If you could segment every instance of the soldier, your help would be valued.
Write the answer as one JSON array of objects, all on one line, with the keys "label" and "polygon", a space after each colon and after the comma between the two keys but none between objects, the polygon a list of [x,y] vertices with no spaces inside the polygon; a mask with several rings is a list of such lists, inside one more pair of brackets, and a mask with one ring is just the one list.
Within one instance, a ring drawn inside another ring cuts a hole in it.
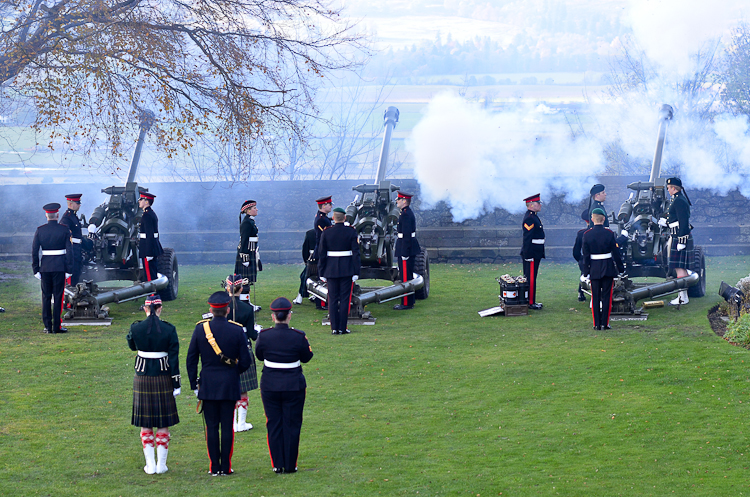
[{"label": "soldier", "polygon": [[[680,178],[673,177],[666,180],[668,193],[673,197],[669,205],[666,219],[662,217],[659,221],[660,226],[669,228],[670,236],[668,244],[669,250],[669,269],[674,271],[677,278],[686,277],[694,256],[693,238],[691,233],[692,227],[690,220],[691,203],[684,190]],[[689,302],[687,290],[680,290],[676,298],[670,301],[670,305],[683,305]]]},{"label": "soldier", "polygon": [[605,211],[599,207],[592,211],[592,219],[594,223],[594,227],[586,231],[583,237],[583,255],[586,278],[590,280],[592,296],[592,304],[593,326],[596,330],[606,330],[611,329],[609,324],[610,320],[614,277],[624,272],[624,267],[614,232],[604,227],[606,216]]},{"label": "soldier", "polygon": [[252,305],[240,300],[244,280],[239,274],[228,275],[225,281],[225,288],[231,298],[228,317],[229,321],[242,327],[247,340],[247,345],[251,361],[250,367],[240,375],[240,399],[235,406],[234,431],[239,432],[253,429],[253,424],[246,422],[249,399],[248,392],[258,388],[257,369],[251,343],[257,339],[258,331],[255,324],[254,309]]},{"label": "soldier", "polygon": [[293,301],[293,304],[300,305],[302,304],[303,298],[309,298],[309,293],[306,288],[307,270],[308,263],[313,256],[315,250],[316,238],[316,229],[311,229],[306,232],[302,248],[302,258],[304,265],[303,269],[300,275],[300,285],[298,295]]},{"label": "soldier", "polygon": [[[318,256],[317,249],[319,241],[323,231],[328,227],[332,226],[332,222],[328,215],[332,210],[332,196],[328,195],[316,199],[318,210],[314,221],[315,239],[315,243],[313,259],[308,265],[308,277],[315,276],[316,278],[319,274],[317,266]],[[320,310],[327,310],[327,303],[320,299],[316,299],[316,308]]]},{"label": "soldier", "polygon": [[[152,295],[146,298],[144,308],[146,319],[132,324],[126,339],[131,350],[137,351],[134,368],[136,373],[133,385],[133,405],[131,423],[135,426],[141,427],[140,435],[146,462],[144,470],[147,474],[164,473],[168,470],[166,465],[170,438],[169,427],[180,423],[175,400],[181,391],[181,378],[179,370],[179,342],[176,329],[173,325],[159,318],[162,311],[162,302],[159,295]],[[154,443],[156,444],[157,460],[154,459]],[[158,428],[155,435],[153,428]]]},{"label": "soldier", "polygon": [[344,209],[338,207],[333,210],[334,225],[324,230],[320,238],[318,246],[318,267],[321,280],[326,282],[328,293],[328,306],[332,335],[350,334],[347,323],[353,287],[359,276],[361,262],[356,229],[344,224],[346,215]]},{"label": "soldier", "polygon": [[[577,232],[577,234],[573,249],[573,256],[579,266],[581,276],[585,276],[587,274],[585,269],[582,250],[583,236],[585,232],[589,229],[588,224],[590,217],[590,212],[586,208],[581,214],[581,218],[586,226]],[[583,303],[586,299],[581,284],[583,282],[579,282],[578,291],[578,301]]]},{"label": "soldier", "polygon": [[273,301],[270,307],[275,327],[261,331],[256,344],[256,357],[264,362],[263,372],[260,385],[262,399],[267,420],[267,438],[273,471],[277,473],[296,473],[303,413],[307,384],[300,364],[309,362],[314,355],[304,332],[289,327],[292,305],[286,298],[280,297]]},{"label": "soldier", "polygon": [[[399,271],[402,283],[413,279],[415,260],[417,255],[420,253],[421,249],[416,236],[416,220],[410,205],[413,194],[401,191],[397,191],[397,206],[401,211],[397,226],[397,237],[394,254],[399,264]],[[394,310],[408,310],[413,308],[415,299],[414,293],[403,296],[402,302],[393,307]]]},{"label": "soldier", "polygon": [[258,271],[262,270],[258,248],[258,229],[255,222],[255,217],[258,213],[257,201],[253,200],[246,200],[242,205],[240,211],[240,219],[244,212],[245,216],[241,221],[240,226],[240,241],[238,245],[234,273],[240,275],[246,282],[243,286],[242,293],[246,295],[242,300],[249,300],[249,286],[253,285],[257,280],[257,275]]},{"label": "soldier", "polygon": [[607,193],[603,184],[595,184],[590,190],[590,195],[588,213],[589,211],[588,221],[589,227],[593,227],[591,215],[594,209],[599,208],[605,212],[605,216],[604,227],[609,227],[609,220],[606,215],[606,210],[603,203],[607,196]]},{"label": "soldier", "polygon": [[143,264],[144,274],[144,281],[150,281],[158,278],[158,266],[157,261],[159,256],[164,252],[159,239],[158,218],[152,207],[156,195],[141,190],[138,206],[143,212],[140,223],[139,243],[138,252]]},{"label": "soldier", "polygon": [[524,217],[522,224],[523,234],[523,241],[521,253],[523,260],[523,271],[526,278],[529,283],[529,309],[541,310],[544,305],[536,301],[536,291],[538,270],[541,259],[545,258],[544,244],[545,242],[545,236],[542,223],[537,214],[541,209],[542,203],[540,199],[540,194],[536,194],[524,199],[527,208],[527,212]]},{"label": "soldier", "polygon": [[[194,330],[187,354],[186,365],[191,388],[202,403],[205,426],[205,433],[208,453],[210,461],[209,472],[212,476],[233,474],[231,466],[234,439],[233,418],[235,405],[240,398],[240,374],[249,368],[251,364],[245,334],[240,326],[227,321],[230,299],[226,291],[212,293],[208,301],[213,318],[199,321]],[[202,365],[199,379],[197,367],[199,359]]]},{"label": "soldier", "polygon": [[[42,315],[46,333],[64,333],[68,330],[61,326],[61,319],[64,302],[65,279],[71,276],[73,268],[73,253],[70,230],[66,227],[58,224],[58,213],[61,205],[57,203],[50,203],[43,206],[48,223],[38,227],[33,238],[32,249],[32,267],[35,277],[41,281],[42,299]],[[54,306],[51,305],[54,298]]]},{"label": "soldier", "polygon": [[80,208],[82,194],[70,194],[65,196],[67,203],[67,209],[58,223],[68,227],[71,233],[71,239],[73,250],[73,268],[72,275],[68,280],[66,284],[75,285],[79,282],[82,271],[82,249],[90,250],[92,246],[91,239],[83,237],[81,225],[77,213]]}]

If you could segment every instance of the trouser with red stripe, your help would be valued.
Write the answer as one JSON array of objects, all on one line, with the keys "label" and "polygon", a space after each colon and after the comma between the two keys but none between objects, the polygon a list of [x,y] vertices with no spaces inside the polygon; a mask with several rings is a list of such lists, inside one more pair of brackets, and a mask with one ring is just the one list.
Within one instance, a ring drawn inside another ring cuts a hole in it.
[{"label": "trouser with red stripe", "polygon": [[[399,257],[399,272],[402,282],[410,281],[413,277],[415,261],[415,256],[411,256],[405,261]],[[412,293],[401,298],[401,304],[405,306],[413,306],[415,302],[415,295]]]},{"label": "trouser with red stripe", "polygon": [[532,259],[528,260],[524,259],[523,264],[523,272],[529,284],[529,305],[533,304],[537,302],[537,292],[536,294],[537,278],[541,259]]},{"label": "trouser with red stripe", "polygon": [[209,472],[214,473],[222,472],[229,474],[231,467],[231,460],[233,451],[234,435],[233,425],[235,400],[203,400],[203,412],[205,424],[207,448],[210,462]]},{"label": "trouser with red stripe", "polygon": [[[42,308],[42,316],[44,325],[46,329],[54,332],[59,332],[61,325],[61,319],[64,301],[64,291],[66,278],[64,272],[41,272]],[[54,297],[54,305],[51,303]]]},{"label": "trouser with red stripe", "polygon": [[331,329],[343,331],[347,329],[347,325],[353,285],[351,277],[344,277],[340,278],[327,278],[329,318],[331,323]]},{"label": "trouser with red stripe", "polygon": [[142,258],[143,268],[143,281],[150,281],[155,279],[158,277],[157,266],[157,258],[153,257],[149,262],[146,257]]},{"label": "trouser with red stripe", "polygon": [[306,391],[302,390],[294,391],[266,391],[261,388],[261,396],[266,416],[267,438],[272,467],[291,472],[297,468],[298,453]]},{"label": "trouser with red stripe", "polygon": [[594,326],[609,326],[612,303],[613,283],[614,279],[611,277],[606,277],[599,279],[591,279],[592,303],[592,313]]}]

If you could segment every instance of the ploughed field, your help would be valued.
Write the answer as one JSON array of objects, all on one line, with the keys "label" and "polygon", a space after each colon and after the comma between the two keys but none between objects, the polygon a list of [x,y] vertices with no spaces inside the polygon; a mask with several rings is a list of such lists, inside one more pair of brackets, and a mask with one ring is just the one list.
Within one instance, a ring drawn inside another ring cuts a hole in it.
[{"label": "ploughed field", "polygon": [[[501,265],[432,265],[430,297],[406,313],[391,310],[393,302],[367,307],[378,320],[375,326],[353,326],[351,335],[332,336],[310,301],[295,307],[291,325],[306,331],[316,357],[304,368],[308,386],[298,474],[276,476],[271,470],[259,392],[251,391],[248,419],[256,428],[236,435],[232,477],[208,477],[203,431],[183,365],[193,327],[207,307],[205,301],[232,267],[226,266],[182,266],[178,300],[166,303],[162,317],[176,325],[181,342],[182,395],[177,399],[181,422],[173,428],[167,474],[146,476],[138,429],[130,425],[134,355],[124,341],[130,323],[142,317],[138,301],[112,306],[113,326],[73,328],[64,335],[42,335],[39,285],[24,263],[0,263],[0,305],[8,310],[0,316],[0,454],[0,495],[322,495],[526,495],[750,495],[750,449],[744,420],[750,408],[750,351],[729,344],[711,331],[706,312],[721,299],[716,293],[721,279],[731,284],[749,273],[747,257],[716,257],[707,261],[707,295],[680,309],[651,309],[648,321],[614,322],[612,331],[593,331],[588,304],[576,302],[578,266],[542,261],[538,294],[545,307],[525,317],[479,317],[477,311],[497,305],[497,275],[520,273],[520,263]],[[259,276],[256,298],[261,325],[270,326],[269,303],[278,296],[296,296],[301,266],[269,265]]]}]

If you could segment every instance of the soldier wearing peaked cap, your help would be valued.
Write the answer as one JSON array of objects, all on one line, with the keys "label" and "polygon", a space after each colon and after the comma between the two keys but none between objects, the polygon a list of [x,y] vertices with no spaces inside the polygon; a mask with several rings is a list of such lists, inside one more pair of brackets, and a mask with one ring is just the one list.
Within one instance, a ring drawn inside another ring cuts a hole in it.
[{"label": "soldier wearing peaked cap", "polygon": [[529,284],[529,308],[537,310],[542,309],[543,305],[537,301],[537,278],[541,259],[545,258],[545,251],[544,249],[545,237],[543,226],[541,221],[537,214],[541,209],[542,204],[539,193],[523,199],[527,207],[527,211],[524,216],[522,224],[523,236],[521,255],[523,259],[523,272]]},{"label": "soldier wearing peaked cap", "polygon": [[42,315],[45,333],[63,333],[68,330],[61,326],[64,297],[65,280],[72,274],[73,266],[73,254],[70,229],[58,223],[59,203],[50,203],[43,207],[48,222],[36,229],[32,244],[32,269],[35,277],[41,281],[42,299]]},{"label": "soldier wearing peaked cap", "polygon": [[[587,274],[585,269],[582,250],[583,236],[584,234],[589,228],[588,224],[590,219],[590,213],[587,208],[581,212],[581,220],[585,223],[585,227],[577,232],[577,234],[573,249],[573,256],[579,266],[581,276],[585,276]],[[581,302],[585,301],[585,296],[581,284],[583,282],[579,282],[578,293],[578,301]]]},{"label": "soldier wearing peaked cap", "polygon": [[[170,438],[169,427],[180,423],[175,398],[181,391],[181,378],[179,368],[179,342],[176,329],[173,325],[160,319],[162,308],[162,302],[159,295],[152,295],[146,298],[144,308],[146,319],[132,324],[126,339],[131,350],[137,351],[134,368],[132,424],[141,428],[140,434],[146,462],[144,470],[147,474],[164,473],[168,470],[166,465]],[[156,444],[157,460],[154,459],[154,445]]]},{"label": "soldier wearing peaked cap", "polygon": [[[186,366],[191,388],[202,403],[208,453],[210,462],[209,473],[213,476],[232,474],[231,460],[234,440],[233,419],[236,402],[240,399],[240,374],[249,368],[251,364],[246,337],[241,327],[228,321],[227,317],[231,298],[225,291],[213,293],[208,300],[212,317],[198,322],[193,332],[186,359]],[[199,359],[202,365],[200,377],[197,370]]]},{"label": "soldier wearing peaked cap", "polygon": [[256,357],[264,362],[260,385],[261,395],[267,420],[267,437],[273,472],[279,473],[293,473],[297,471],[297,462],[307,383],[300,364],[309,362],[314,355],[304,332],[290,327],[292,304],[288,299],[281,297],[273,301],[270,307],[275,327],[261,331],[256,344]]},{"label": "soldier wearing peaked cap", "polygon": [[340,207],[333,210],[334,225],[324,230],[320,238],[318,250],[319,257],[318,266],[320,277],[326,283],[328,294],[328,304],[331,329],[334,335],[348,334],[347,322],[350,309],[352,292],[359,275],[361,263],[356,229],[345,225],[345,211]]},{"label": "soldier wearing peaked cap", "polygon": [[606,217],[605,211],[600,208],[595,208],[592,213],[594,225],[591,229],[587,230],[583,236],[583,249],[584,270],[591,283],[593,325],[596,330],[609,329],[612,302],[614,277],[625,270],[614,232],[604,227],[604,221]]},{"label": "soldier wearing peaked cap", "polygon": [[[319,278],[318,262],[319,258],[318,247],[323,231],[328,227],[332,226],[332,222],[328,215],[332,210],[332,196],[327,195],[316,199],[316,203],[318,208],[314,221],[313,229],[315,230],[315,239],[314,252],[310,260],[309,258],[307,276],[309,278]],[[322,310],[327,309],[327,303],[319,299],[316,299],[316,308]]]},{"label": "soldier wearing peaked cap", "polygon": [[140,223],[139,234],[139,245],[138,249],[143,267],[144,273],[143,277],[144,281],[150,281],[158,278],[158,258],[164,251],[160,242],[159,235],[158,218],[152,207],[156,195],[150,193],[145,191],[141,191],[138,205],[143,212]]},{"label": "soldier wearing peaked cap", "polygon": [[[667,189],[672,198],[668,208],[666,219],[660,219],[659,224],[669,230],[670,236],[668,244],[669,262],[669,269],[674,271],[678,278],[686,277],[694,257],[694,244],[691,232],[693,227],[690,223],[691,203],[684,189],[680,178],[673,177],[666,180]],[[683,305],[689,302],[687,290],[681,290],[676,298],[670,301],[670,305]]]},{"label": "soldier wearing peaked cap", "polygon": [[594,226],[592,219],[593,210],[598,208],[605,212],[604,227],[609,227],[609,220],[606,215],[606,210],[603,203],[606,200],[607,194],[604,184],[595,184],[590,190],[590,195],[588,211],[588,218],[589,228]]},{"label": "soldier wearing peaked cap", "polygon": [[[401,281],[405,282],[413,279],[416,256],[420,254],[421,248],[416,237],[416,218],[410,206],[413,194],[401,191],[397,191],[397,206],[401,211],[397,226],[397,238],[394,253],[394,257],[397,259]],[[408,310],[413,308],[415,301],[414,293],[403,296],[400,303],[394,306],[394,310]]]},{"label": "soldier wearing peaked cap", "polygon": [[258,213],[258,208],[256,200],[246,200],[242,205],[240,211],[240,217],[245,213],[245,217],[240,221],[240,241],[238,245],[234,273],[240,275],[246,282],[243,286],[243,294],[249,294],[249,286],[253,285],[257,280],[257,274],[262,268],[258,247],[258,237],[259,231],[254,219]]},{"label": "soldier wearing peaked cap", "polygon": [[67,283],[71,285],[75,285],[79,282],[82,271],[82,265],[83,261],[82,254],[82,250],[90,250],[93,245],[89,238],[83,237],[81,225],[77,213],[80,208],[82,194],[70,194],[65,196],[67,203],[67,209],[58,223],[68,227],[71,233],[71,239],[73,250],[73,269],[72,274]]}]

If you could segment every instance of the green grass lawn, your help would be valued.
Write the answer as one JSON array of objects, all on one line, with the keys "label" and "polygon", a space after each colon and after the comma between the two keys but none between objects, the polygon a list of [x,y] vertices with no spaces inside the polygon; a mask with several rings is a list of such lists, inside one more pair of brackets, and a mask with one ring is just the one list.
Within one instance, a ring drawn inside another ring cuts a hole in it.
[{"label": "green grass lawn", "polygon": [[[259,391],[251,392],[248,419],[256,428],[236,435],[233,477],[212,478],[206,474],[208,464],[202,428],[184,370],[184,357],[194,325],[206,308],[205,300],[218,286],[230,267],[190,266],[182,268],[179,299],[166,304],[162,317],[176,325],[182,344],[183,394],[177,399],[181,422],[172,429],[168,474],[146,476],[138,429],[130,425],[134,355],[124,341],[130,322],[141,318],[137,301],[112,306],[113,326],[74,328],[67,335],[43,335],[38,284],[24,265],[6,266],[0,280],[0,304],[9,311],[0,315],[0,442],[2,495],[249,495],[253,496],[448,495],[452,496],[621,495],[749,495],[750,444],[744,434],[744,419],[750,405],[750,351],[729,345],[711,331],[705,313],[721,299],[716,293],[721,279],[733,284],[749,272],[748,258],[710,258],[707,295],[678,310],[670,308],[652,309],[646,322],[613,322],[613,331],[593,331],[588,305],[576,302],[577,265],[541,263],[539,297],[546,308],[527,317],[479,317],[476,311],[497,305],[498,285],[493,278],[504,273],[519,274],[520,264],[496,265],[432,266],[432,294],[409,312],[392,311],[390,303],[367,307],[378,320],[375,326],[352,327],[352,335],[332,336],[311,303],[295,306],[292,325],[306,331],[316,357],[304,367],[308,388],[298,474],[276,476],[271,470]],[[280,295],[295,297],[300,266],[271,266],[261,273],[256,302],[264,306],[258,322],[270,326],[269,302]]]}]

